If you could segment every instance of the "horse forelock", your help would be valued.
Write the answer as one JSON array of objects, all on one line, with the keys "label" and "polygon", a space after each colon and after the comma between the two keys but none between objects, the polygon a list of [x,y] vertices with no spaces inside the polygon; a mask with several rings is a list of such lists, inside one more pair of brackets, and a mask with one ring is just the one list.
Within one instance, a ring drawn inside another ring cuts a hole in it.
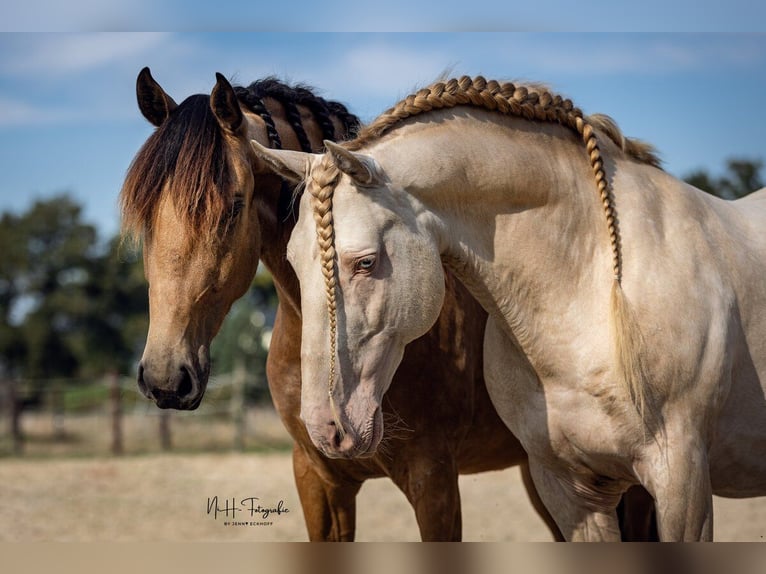
[{"label": "horse forelock", "polygon": [[340,171],[329,153],[325,153],[318,168],[313,170],[310,178],[306,185],[306,191],[310,194],[320,252],[320,259],[325,286],[325,291],[330,331],[329,336],[329,359],[328,398],[335,423],[341,438],[344,433],[343,427],[335,405],[334,394],[336,375],[335,369],[337,337],[337,305],[336,288],[337,284],[336,255],[334,241],[334,225],[332,209],[334,191],[340,175]]},{"label": "horse forelock", "polygon": [[200,239],[208,239],[215,235],[227,220],[232,206],[228,152],[222,129],[211,109],[209,95],[195,95],[187,98],[147,140],[130,165],[120,196],[123,234],[137,239],[151,231],[161,202],[166,196],[172,203],[180,220],[193,236]]}]

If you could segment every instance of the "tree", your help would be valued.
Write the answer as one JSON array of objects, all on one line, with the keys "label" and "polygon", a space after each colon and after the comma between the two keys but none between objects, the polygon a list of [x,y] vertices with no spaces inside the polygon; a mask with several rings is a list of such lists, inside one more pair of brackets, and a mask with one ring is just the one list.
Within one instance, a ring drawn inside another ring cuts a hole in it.
[{"label": "tree", "polygon": [[38,201],[26,212],[20,215],[4,214],[0,220],[0,239],[6,248],[0,267],[0,374],[35,379],[81,375],[100,375],[106,371],[126,371],[142,348],[148,320],[148,303],[141,259],[127,249],[122,249],[119,238],[114,238],[105,245],[99,243],[95,227],[82,221],[82,209],[74,200],[63,194],[44,201]]},{"label": "tree", "polygon": [[26,259],[22,250],[17,248],[21,241],[18,217],[11,214],[4,214],[0,220],[0,245],[5,246],[3,255],[0,259],[0,377],[17,375],[26,358],[26,347],[21,329],[15,320],[14,313],[17,302],[22,292],[21,275]]},{"label": "tree", "polygon": [[698,170],[691,173],[684,178],[687,182],[704,191],[722,198],[731,200],[739,198],[765,186],[760,171],[763,166],[763,162],[759,160],[738,159],[732,158],[727,161],[727,171],[722,177],[714,178],[706,170]]},{"label": "tree", "polygon": [[73,327],[75,318],[84,310],[87,300],[81,287],[87,276],[88,262],[96,246],[96,232],[94,227],[80,222],[81,208],[65,194],[46,201],[38,201],[25,213],[19,216],[5,214],[0,223],[0,232],[6,249],[0,269],[0,312],[3,318],[0,353],[1,370],[11,374],[36,377],[73,374],[77,366],[77,360],[67,342],[67,336]]},{"label": "tree", "polygon": [[118,372],[130,371],[143,348],[148,328],[148,298],[142,259],[139,252],[125,247],[118,236],[109,241],[105,252],[90,261],[88,279],[84,286],[89,302],[88,308],[79,318],[78,328],[72,342],[80,361],[80,374],[89,376],[111,371]]}]

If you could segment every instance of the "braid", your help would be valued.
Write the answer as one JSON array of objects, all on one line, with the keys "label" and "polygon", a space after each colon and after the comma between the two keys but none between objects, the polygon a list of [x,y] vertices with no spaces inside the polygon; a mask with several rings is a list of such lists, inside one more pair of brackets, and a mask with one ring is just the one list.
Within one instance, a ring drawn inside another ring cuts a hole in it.
[{"label": "braid", "polygon": [[282,143],[271,114],[266,108],[261,98],[253,87],[257,84],[253,83],[249,88],[245,88],[237,86],[234,89],[238,99],[242,103],[250,110],[259,116],[265,122],[270,146],[275,149],[282,149]]},{"label": "braid", "polygon": [[323,135],[323,139],[328,139],[333,141],[337,140],[334,127],[330,115],[328,102],[316,95],[305,86],[299,85],[294,88],[297,103],[304,105],[310,110],[319,125]]},{"label": "braid", "polygon": [[343,140],[355,137],[361,124],[358,117],[350,113],[344,105],[338,102],[328,101],[317,95],[308,87],[303,85],[290,86],[272,77],[255,81],[246,88],[236,87],[235,90],[240,101],[265,121],[272,148],[281,149],[282,144],[271,115],[263,104],[262,98],[270,97],[280,102],[284,107],[288,122],[295,133],[303,152],[313,151],[305,130],[298,105],[306,106],[321,129],[323,139],[334,141],[340,140],[332,120],[333,116],[339,120],[344,127]]},{"label": "braid", "polygon": [[361,128],[361,120],[355,115],[350,113],[344,105],[338,102],[330,101],[327,105],[329,112],[340,120],[344,127],[345,135],[345,139],[356,138]]},{"label": "braid", "polygon": [[480,76],[473,78],[463,76],[459,78],[436,83],[409,96],[384,113],[360,132],[357,138],[345,145],[349,150],[358,150],[371,141],[380,137],[404,119],[433,110],[464,105],[474,106],[512,116],[538,121],[558,123],[577,132],[585,144],[606,218],[612,249],[614,279],[619,283],[622,275],[621,248],[618,230],[614,198],[607,181],[596,133],[580,109],[575,107],[570,100],[555,94],[540,86],[518,86],[509,82],[501,84],[494,80],[488,81]]},{"label": "braid", "polygon": [[291,101],[283,101],[282,103],[285,109],[287,119],[295,133],[302,151],[309,153],[313,151],[307,135],[303,126],[301,116],[296,104]]},{"label": "braid", "polygon": [[339,436],[344,437],[344,431],[334,400],[336,352],[337,326],[336,299],[336,289],[337,277],[335,267],[334,226],[332,210],[332,202],[334,187],[341,173],[327,154],[323,159],[320,169],[313,173],[307,188],[313,199],[313,212],[316,226],[321,258],[322,272],[324,276],[330,329],[330,365],[328,385],[328,393],[331,410]]}]

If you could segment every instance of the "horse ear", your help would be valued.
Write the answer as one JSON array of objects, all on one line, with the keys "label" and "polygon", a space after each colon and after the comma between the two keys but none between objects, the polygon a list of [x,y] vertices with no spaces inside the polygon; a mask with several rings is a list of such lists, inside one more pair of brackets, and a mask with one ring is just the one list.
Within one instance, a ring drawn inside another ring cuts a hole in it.
[{"label": "horse ear", "polygon": [[136,86],[136,90],[138,105],[142,114],[150,123],[156,127],[160,126],[177,106],[176,102],[169,96],[153,78],[148,67],[144,67],[140,72],[137,78]]},{"label": "horse ear", "polygon": [[374,186],[382,184],[382,179],[380,172],[376,163],[372,157],[357,153],[352,152],[329,140],[325,140],[324,145],[335,161],[338,169],[352,178],[355,183],[361,186]]},{"label": "horse ear", "polygon": [[267,171],[276,174],[289,181],[298,183],[304,180],[312,160],[319,155],[310,153],[288,150],[277,150],[265,147],[255,140],[251,140],[251,144],[260,165]]},{"label": "horse ear", "polygon": [[234,133],[242,124],[244,117],[234,90],[231,85],[222,74],[216,73],[217,82],[211,93],[211,107],[220,124],[226,129]]}]

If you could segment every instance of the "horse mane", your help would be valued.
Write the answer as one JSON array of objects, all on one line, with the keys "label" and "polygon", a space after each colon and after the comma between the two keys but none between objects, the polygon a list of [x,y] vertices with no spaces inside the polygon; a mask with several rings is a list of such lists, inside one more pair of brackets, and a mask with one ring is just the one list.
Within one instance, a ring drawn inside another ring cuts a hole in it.
[{"label": "horse mane", "polygon": [[627,156],[637,161],[657,168],[662,170],[662,161],[655,147],[651,144],[636,138],[629,138],[623,135],[622,132],[616,123],[610,116],[603,114],[591,114],[585,118],[594,128],[602,132]]},{"label": "horse mane", "polygon": [[[199,94],[188,97],[146,141],[130,165],[120,195],[123,235],[137,239],[150,230],[164,189],[168,189],[178,213],[185,225],[203,239],[210,239],[226,224],[233,209],[234,198],[230,197],[228,155],[222,130],[211,109],[209,95]],[[302,84],[290,86],[271,76],[254,82],[246,87],[234,86],[235,93],[241,106],[262,118],[266,125],[270,148],[281,149],[282,143],[271,114],[263,103],[263,98],[273,98],[283,105],[290,125],[305,151],[312,151],[304,128],[298,105],[306,106],[320,126],[325,139],[336,140],[355,136],[361,125],[360,120],[341,103],[327,100],[315,94],[312,88]],[[343,131],[337,134],[332,119],[339,120]]]},{"label": "horse mane", "polygon": [[[657,409],[650,382],[642,359],[644,343],[632,309],[622,289],[622,251],[614,196],[605,173],[597,133],[605,134],[628,158],[659,168],[661,162],[655,150],[650,144],[624,137],[615,122],[607,116],[598,114],[587,116],[568,99],[553,93],[541,84],[518,85],[511,82],[501,83],[478,76],[474,78],[463,76],[458,79],[439,81],[408,96],[386,111],[360,131],[358,137],[342,145],[351,151],[357,151],[381,137],[407,118],[437,110],[467,105],[533,121],[557,123],[576,132],[583,141],[594,176],[608,228],[612,253],[613,280],[611,296],[612,325],[616,365],[629,397],[646,428],[656,430],[660,428],[661,413]],[[312,181],[307,188],[312,195],[333,340],[336,302],[335,291],[336,282],[332,196],[340,172],[333,159],[326,154],[318,171],[312,174]],[[332,407],[332,379],[329,386]]]},{"label": "horse mane", "polygon": [[[344,105],[338,102],[328,101],[316,94],[314,89],[304,84],[288,85],[271,76],[253,82],[247,87],[235,87],[235,92],[240,102],[253,112],[259,114],[270,127],[269,131],[270,145],[276,149],[281,149],[281,141],[273,124],[273,120],[263,104],[263,98],[272,98],[280,102],[285,109],[286,117],[297,137],[304,152],[318,151],[312,148],[304,129],[298,105],[305,106],[312,114],[320,127],[324,139],[335,141],[354,137],[360,129],[361,123],[358,117],[350,113]],[[334,115],[343,126],[343,134],[337,134],[332,119]]]},{"label": "horse mane", "polygon": [[614,120],[607,115],[597,114],[586,116],[567,99],[552,93],[546,85],[539,83],[520,83],[489,81],[480,76],[473,79],[464,76],[458,79],[437,82],[410,95],[383,113],[363,129],[354,140],[344,145],[351,150],[357,150],[386,133],[404,119],[433,110],[468,105],[536,121],[556,122],[575,129],[582,135],[582,128],[578,129],[574,124],[577,117],[605,134],[626,156],[660,169],[662,162],[654,146],[638,139],[625,137]]}]

